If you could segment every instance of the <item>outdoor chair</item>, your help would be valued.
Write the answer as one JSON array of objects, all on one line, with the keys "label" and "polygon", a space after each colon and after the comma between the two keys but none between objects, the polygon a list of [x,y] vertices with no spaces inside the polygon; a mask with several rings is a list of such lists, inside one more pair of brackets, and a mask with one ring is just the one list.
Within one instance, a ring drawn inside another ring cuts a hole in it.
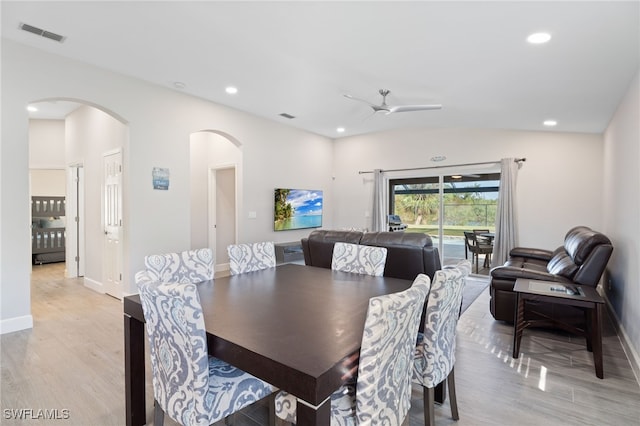
[{"label": "outdoor chair", "polygon": [[202,426],[212,424],[273,393],[276,389],[269,384],[219,359],[208,356],[207,337],[197,286],[191,283],[177,283],[163,284],[152,282],[146,282],[138,285],[150,347],[153,386],[155,402],[154,426],[163,426],[165,412],[175,422],[185,426]]},{"label": "outdoor chair", "polygon": [[490,263],[491,255],[493,251],[493,245],[480,242],[477,237],[476,233],[472,231],[464,231],[465,239],[465,258],[469,259],[468,258],[468,253],[471,252],[472,256],[472,263],[475,263],[475,272],[478,273],[479,269],[479,256],[484,254],[484,268],[491,264]]},{"label": "outdoor chair", "polygon": [[424,325],[424,332],[419,334],[413,367],[413,383],[423,386],[424,426],[434,426],[434,411],[435,387],[446,379],[447,380],[452,417],[455,421],[459,419],[455,389],[454,371],[456,340],[456,328],[459,317],[463,291],[467,277],[471,271],[471,263],[467,260],[463,260],[454,267],[449,266],[435,273],[427,301],[427,306]]},{"label": "outdoor chair", "polygon": [[236,244],[227,246],[227,250],[230,260],[230,269],[231,275],[234,275],[266,269],[276,266],[276,259],[274,246],[274,242],[259,242],[257,243]]},{"label": "outdoor chair", "polygon": [[[331,425],[378,424],[400,425],[405,420],[410,407],[411,391],[411,378],[416,337],[424,303],[430,287],[430,278],[426,275],[420,273],[414,281],[412,287],[405,291],[371,298],[366,317],[357,370],[357,379],[351,378],[331,396]],[[296,397],[281,390],[276,396],[276,415],[281,419],[291,423],[296,423]]]},{"label": "outdoor chair", "polygon": [[382,276],[384,272],[387,254],[387,249],[383,247],[377,247],[355,244],[340,242],[335,242],[333,250],[331,269],[336,270],[376,276]]}]

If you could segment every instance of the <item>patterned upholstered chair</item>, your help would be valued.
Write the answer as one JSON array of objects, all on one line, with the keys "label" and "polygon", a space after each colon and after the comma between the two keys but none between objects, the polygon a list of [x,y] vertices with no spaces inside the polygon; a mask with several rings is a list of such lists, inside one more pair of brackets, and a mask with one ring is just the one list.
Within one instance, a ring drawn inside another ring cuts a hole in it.
[{"label": "patterned upholstered chair", "polygon": [[230,260],[230,267],[231,275],[235,275],[270,268],[276,266],[276,260],[274,246],[274,242],[257,242],[259,243],[236,244],[227,246],[227,250]]},{"label": "patterned upholstered chair", "polygon": [[196,283],[213,279],[214,277],[214,265],[213,250],[209,248],[204,248],[174,253],[158,254],[146,256],[144,260],[147,278],[141,273],[136,274],[136,283],[140,280],[149,280],[154,282],[171,283]]},{"label": "patterned upholstered chair", "polygon": [[335,242],[333,250],[331,269],[336,270],[376,276],[383,276],[387,254],[387,249],[383,247],[378,247],[355,244],[340,242]]},{"label": "patterned upholstered chair", "polygon": [[[379,424],[400,425],[406,417],[410,407],[411,391],[411,376],[413,364],[416,337],[424,303],[430,287],[430,278],[421,273],[415,280],[411,288],[402,292],[370,298],[363,335],[358,366],[357,382],[352,379],[331,395],[331,425]],[[276,396],[276,416],[288,422],[295,423],[297,401],[294,396],[285,392],[279,392]]]},{"label": "patterned upholstered chair", "polygon": [[456,328],[459,316],[463,290],[467,277],[471,271],[471,264],[468,260],[464,260],[452,267],[447,267],[435,273],[428,299],[425,319],[424,332],[419,334],[415,355],[415,361],[413,367],[413,382],[423,387],[423,393],[425,425],[434,425],[434,388],[440,383],[446,379],[448,384],[451,411],[453,420],[459,420],[455,390],[454,373],[456,338]]},{"label": "patterned upholstered chair", "polygon": [[269,384],[216,358],[208,356],[207,339],[200,301],[196,285],[188,283],[163,284],[146,282],[139,285],[140,294],[150,346],[155,407],[154,426],[162,426],[165,413],[180,425],[197,426],[209,425],[273,393],[276,389]]}]

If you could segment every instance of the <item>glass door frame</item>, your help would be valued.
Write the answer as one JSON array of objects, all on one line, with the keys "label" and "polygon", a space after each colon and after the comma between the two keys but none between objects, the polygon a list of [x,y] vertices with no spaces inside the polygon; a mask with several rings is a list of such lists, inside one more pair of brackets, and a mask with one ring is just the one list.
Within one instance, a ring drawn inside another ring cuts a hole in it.
[{"label": "glass door frame", "polygon": [[445,204],[445,177],[450,177],[459,175],[486,174],[500,174],[500,163],[470,167],[468,166],[447,166],[428,168],[421,170],[413,169],[409,171],[395,172],[389,172],[385,173],[385,188],[388,214],[394,213],[394,201],[393,197],[394,193],[392,182],[403,179],[422,179],[437,178],[438,192],[438,203],[439,207],[437,236],[438,240],[437,246],[441,262],[444,264],[444,246]]}]

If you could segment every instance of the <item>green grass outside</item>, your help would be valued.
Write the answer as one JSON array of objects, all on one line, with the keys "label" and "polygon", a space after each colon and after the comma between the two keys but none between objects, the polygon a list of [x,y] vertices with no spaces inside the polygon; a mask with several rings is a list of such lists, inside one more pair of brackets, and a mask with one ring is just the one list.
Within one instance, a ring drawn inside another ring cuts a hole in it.
[{"label": "green grass outside", "polygon": [[[495,231],[490,228],[485,228],[469,226],[445,226],[443,229],[443,236],[449,236],[464,237],[464,231],[471,231],[474,229],[488,229],[492,232]],[[409,224],[405,232],[420,233],[426,233],[432,236],[438,236],[438,227],[434,225],[435,226],[423,225],[411,225]]]}]

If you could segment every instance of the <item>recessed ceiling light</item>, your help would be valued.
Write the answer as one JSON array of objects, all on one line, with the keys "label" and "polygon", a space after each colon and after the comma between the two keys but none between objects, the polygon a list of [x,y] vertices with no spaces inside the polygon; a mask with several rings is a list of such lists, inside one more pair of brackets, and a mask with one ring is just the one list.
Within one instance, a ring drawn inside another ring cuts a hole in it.
[{"label": "recessed ceiling light", "polygon": [[30,112],[37,112],[38,110],[39,109],[34,106],[31,106],[31,105],[27,107],[27,110]]},{"label": "recessed ceiling light", "polygon": [[177,89],[183,90],[186,86],[186,84],[182,82],[178,81],[175,81],[173,84],[173,86]]},{"label": "recessed ceiling light", "polygon": [[446,159],[446,156],[440,155],[436,156],[432,156],[430,160],[433,162],[438,162],[442,161]]},{"label": "recessed ceiling light", "polygon": [[539,33],[534,33],[530,35],[527,37],[527,41],[532,44],[541,44],[546,43],[551,40],[551,36],[549,33],[541,32]]},{"label": "recessed ceiling light", "polygon": [[557,121],[555,120],[545,120],[543,123],[544,126],[552,127],[557,125]]},{"label": "recessed ceiling light", "polygon": [[345,132],[346,129],[343,127],[339,127],[335,130],[339,133],[341,133]]},{"label": "recessed ceiling light", "polygon": [[226,93],[229,94],[236,94],[238,91],[237,87],[229,86],[225,88]]}]

